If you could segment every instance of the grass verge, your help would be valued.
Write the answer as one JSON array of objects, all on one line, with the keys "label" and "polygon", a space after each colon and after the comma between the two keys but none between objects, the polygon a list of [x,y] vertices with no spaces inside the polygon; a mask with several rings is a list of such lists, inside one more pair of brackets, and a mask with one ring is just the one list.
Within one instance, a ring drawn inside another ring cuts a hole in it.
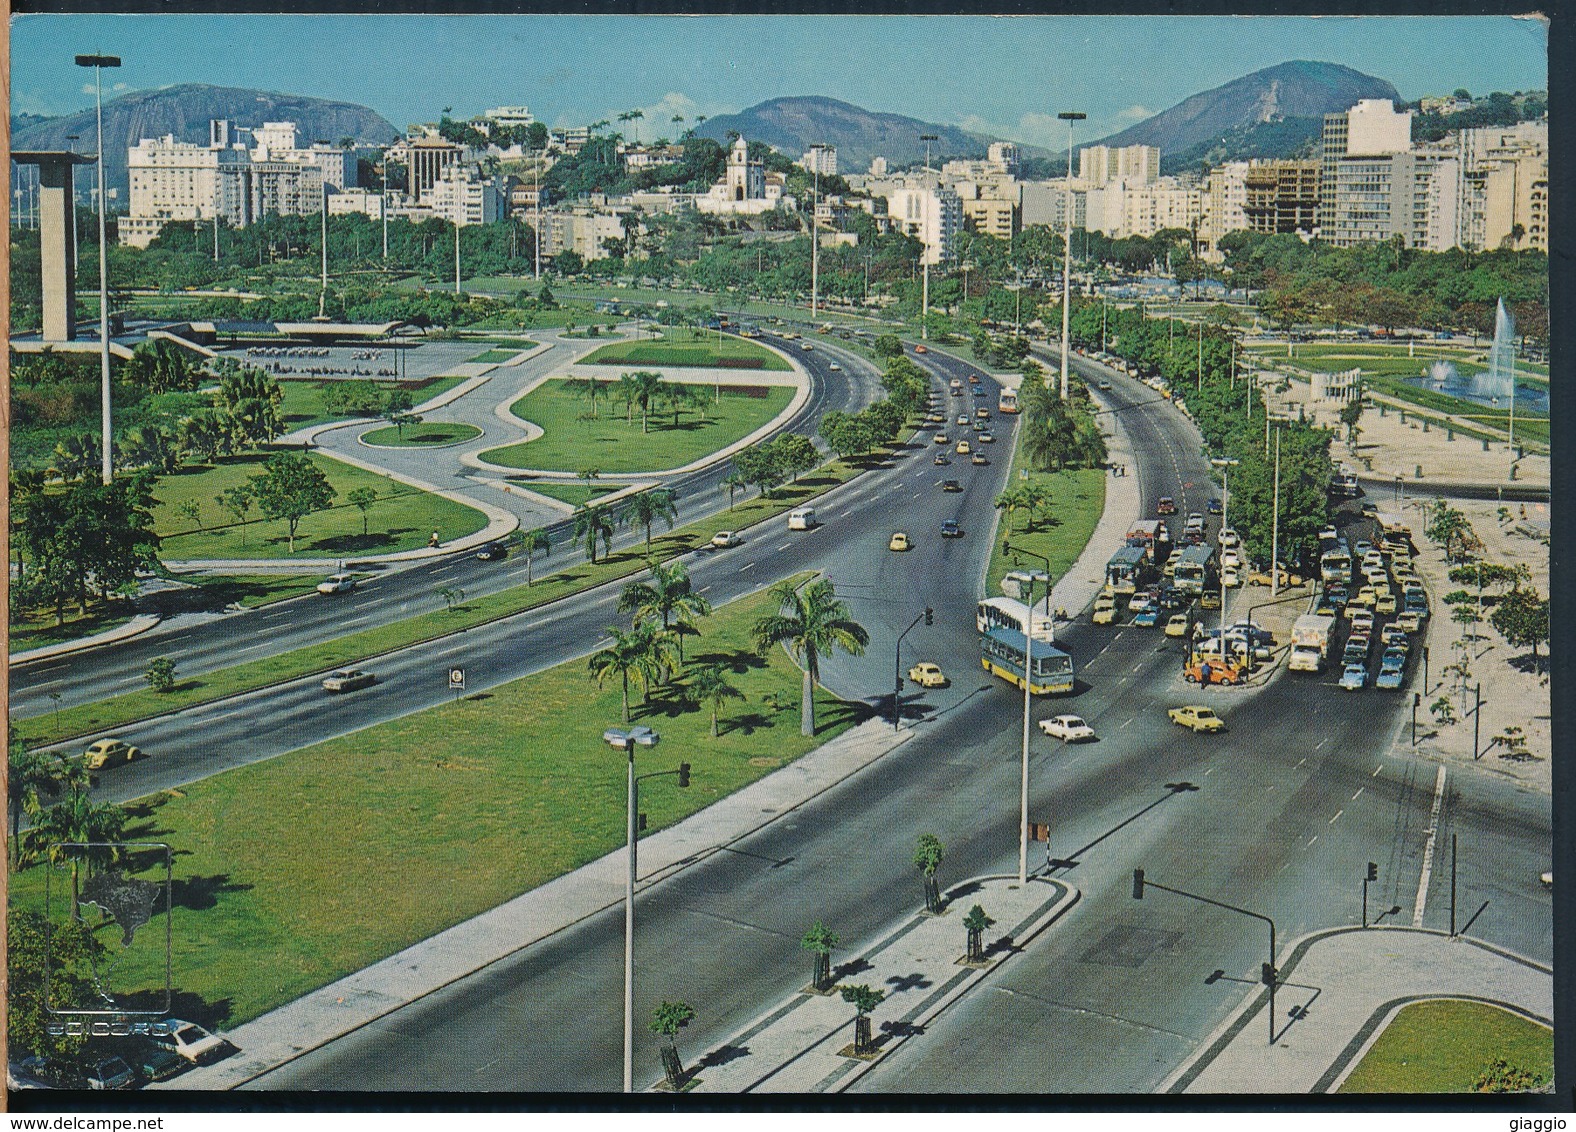
[{"label": "grass verge", "polygon": [[582,359],[579,365],[698,366],[788,371],[791,366],[777,354],[750,341],[725,334],[719,343],[717,336],[683,328],[669,328],[661,339],[634,340],[609,344]]},{"label": "grass verge", "polygon": [[582,506],[590,500],[615,491],[615,486],[594,484],[588,486],[578,483],[569,483],[561,481],[536,481],[510,476],[510,481],[537,493],[545,495],[577,507]]},{"label": "grass verge", "polygon": [[1482,1003],[1440,999],[1403,1006],[1337,1092],[1344,1093],[1459,1093],[1472,1091],[1473,1082],[1497,1056],[1548,1081],[1553,1073],[1553,1035],[1550,1029],[1508,1011]]},{"label": "grass verge", "polygon": [[671,414],[651,412],[648,432],[643,432],[638,411],[632,419],[604,393],[596,418],[587,417],[588,403],[565,387],[564,379],[546,381],[511,405],[511,412],[542,427],[544,434],[536,439],[481,452],[481,458],[499,466],[573,472],[594,465],[604,474],[663,470],[682,467],[732,444],[773,420],[790,402],[795,391],[789,386],[753,386],[765,395],[752,397],[739,390],[721,389],[720,399],[707,401],[704,420],[690,408],[677,423]]},{"label": "grass verge", "polygon": [[[332,383],[312,380],[284,380],[279,383],[283,393],[280,410],[281,418],[289,431],[349,418],[346,413],[329,411],[324,400],[325,390]],[[434,378],[418,387],[412,382],[413,396],[419,401],[428,400],[447,391],[467,378],[450,375]],[[377,380],[380,385],[391,387],[398,383],[386,378]]]},{"label": "grass verge", "polygon": [[[624,840],[624,757],[601,743],[600,731],[621,718],[619,684],[598,688],[580,659],[473,696],[129,804],[131,838],[168,841],[178,857],[173,919],[178,1015],[230,1028],[502,903],[617,848]],[[721,663],[744,696],[720,712],[720,737],[711,739],[709,710],[689,701],[681,685],[655,689],[648,705],[632,690],[632,722],[654,725],[663,737],[660,749],[638,755],[647,770],[691,762],[694,785],[681,791],[668,779],[647,784],[640,801],[652,831],[666,827],[803,755],[853,725],[865,709],[817,691],[818,734],[799,735],[800,674],[779,648],[760,658],[750,650],[750,627],[772,604],[763,592],[726,605],[700,624],[701,636],[687,649],[691,664]],[[41,908],[45,865],[11,874],[11,908]],[[162,977],[161,953],[115,972],[119,987],[146,988]]]},{"label": "grass verge", "polygon": [[1104,468],[1064,470],[1050,473],[1030,471],[1026,482],[1021,477],[1028,464],[1019,446],[1015,445],[1007,487],[1022,482],[1047,484],[1052,494],[1051,516],[1041,515],[1032,522],[1020,511],[1013,514],[1010,527],[1004,513],[998,525],[987,572],[987,594],[1000,595],[999,580],[1012,569],[1044,569],[1044,563],[1032,555],[1023,555],[1016,561],[1001,550],[1002,540],[1050,559],[1053,580],[1063,577],[1086,548],[1103,513],[1106,480],[1110,473]]},{"label": "grass verge", "polygon": [[408,426],[403,432],[396,426],[372,430],[362,434],[359,439],[365,444],[386,447],[441,447],[473,439],[483,434],[483,430],[472,425],[457,423],[424,423],[416,426]]},{"label": "grass verge", "polygon": [[[432,530],[439,530],[444,541],[460,538],[482,528],[488,520],[480,511],[316,453],[307,453],[338,493],[330,509],[304,517],[298,528],[294,555],[290,550],[286,523],[256,517],[241,525],[216,502],[216,496],[260,473],[268,453],[252,453],[223,459],[213,465],[190,467],[160,479],[155,487],[154,527],[161,537],[160,556],[173,562],[212,559],[288,559],[294,557],[338,557],[370,553],[391,553],[425,546]],[[363,533],[363,514],[346,500],[349,492],[366,486],[379,494],[366,516],[368,533]],[[177,509],[187,502],[196,503],[203,529],[192,530],[192,520]]]},{"label": "grass verge", "polygon": [[778,488],[771,499],[754,498],[728,510],[654,538],[650,555],[642,543],[595,563],[581,562],[540,577],[535,584],[465,601],[450,611],[435,590],[432,610],[393,623],[269,657],[179,680],[173,692],[161,694],[145,690],[16,721],[19,733],[34,748],[80,735],[124,727],[143,719],[334,668],[350,666],[377,655],[488,623],[642,571],[651,555],[667,559],[705,546],[717,529],[741,529],[783,513],[847,481],[872,465],[872,460],[834,461],[798,481]]}]

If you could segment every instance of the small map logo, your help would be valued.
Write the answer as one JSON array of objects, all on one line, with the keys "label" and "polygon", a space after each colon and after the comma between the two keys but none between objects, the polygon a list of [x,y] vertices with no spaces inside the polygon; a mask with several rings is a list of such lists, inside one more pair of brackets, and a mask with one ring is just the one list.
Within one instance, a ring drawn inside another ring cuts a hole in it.
[{"label": "small map logo", "polygon": [[[78,919],[92,932],[93,944],[76,970],[45,970],[46,1002],[52,1015],[166,1015],[171,1008],[171,965],[172,851],[167,843],[84,842],[51,844],[48,855],[62,865],[50,870],[46,880],[45,911],[50,924],[60,924],[64,918]],[[56,875],[70,870],[71,879],[59,885]]]}]

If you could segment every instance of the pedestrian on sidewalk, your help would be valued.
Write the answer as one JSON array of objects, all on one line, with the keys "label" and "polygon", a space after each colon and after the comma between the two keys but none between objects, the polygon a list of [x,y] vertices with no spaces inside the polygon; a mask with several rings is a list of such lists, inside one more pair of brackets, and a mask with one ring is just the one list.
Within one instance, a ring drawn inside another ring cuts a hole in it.
[{"label": "pedestrian on sidewalk", "polygon": [[429,548],[438,548],[440,545],[440,538],[438,530],[434,530],[429,540],[428,544]]}]

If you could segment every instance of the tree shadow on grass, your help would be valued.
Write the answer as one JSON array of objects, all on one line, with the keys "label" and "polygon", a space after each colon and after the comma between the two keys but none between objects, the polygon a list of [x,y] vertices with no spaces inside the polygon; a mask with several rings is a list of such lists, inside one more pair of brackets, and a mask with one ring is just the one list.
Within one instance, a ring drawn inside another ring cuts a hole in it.
[{"label": "tree shadow on grass", "polygon": [[325,537],[313,541],[301,549],[308,551],[320,551],[335,554],[353,553],[385,548],[396,543],[399,536],[415,533],[415,528],[407,527],[394,529],[387,532],[370,532],[365,535],[358,533]]},{"label": "tree shadow on grass", "polygon": [[820,734],[829,728],[846,724],[854,726],[876,717],[880,714],[878,705],[859,701],[837,701],[829,706],[823,697],[816,702],[816,733]]},{"label": "tree shadow on grass", "polygon": [[748,650],[730,650],[709,652],[692,654],[688,659],[688,668],[695,669],[715,665],[735,674],[743,674],[749,671],[762,669],[768,666],[768,660],[759,654]]},{"label": "tree shadow on grass", "polygon": [[173,906],[186,908],[195,911],[207,910],[216,907],[220,894],[248,891],[254,887],[249,884],[231,883],[228,872],[206,876],[196,876],[185,878],[175,878],[172,883],[171,901]]},{"label": "tree shadow on grass", "polygon": [[719,737],[739,731],[748,736],[753,735],[758,730],[763,730],[775,727],[778,722],[757,711],[744,714],[724,717],[719,715]]}]

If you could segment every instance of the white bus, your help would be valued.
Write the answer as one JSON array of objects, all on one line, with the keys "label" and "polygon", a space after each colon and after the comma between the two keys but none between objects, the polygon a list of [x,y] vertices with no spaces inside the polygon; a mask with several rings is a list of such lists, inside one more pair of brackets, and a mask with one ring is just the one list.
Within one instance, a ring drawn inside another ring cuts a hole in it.
[{"label": "white bus", "polygon": [[1019,412],[1017,391],[1005,387],[1000,390],[998,408],[998,412],[1005,414],[1015,414]]},{"label": "white bus", "polygon": [[[1054,641],[1054,623],[1051,613],[1040,607],[1031,612],[1028,606],[1020,600],[1004,597],[994,597],[981,600],[977,605],[976,626],[979,633],[984,634],[993,629],[1009,629],[1020,634],[1028,631],[1031,638],[1037,641]],[[1032,615],[1032,632],[1028,629]]]}]

